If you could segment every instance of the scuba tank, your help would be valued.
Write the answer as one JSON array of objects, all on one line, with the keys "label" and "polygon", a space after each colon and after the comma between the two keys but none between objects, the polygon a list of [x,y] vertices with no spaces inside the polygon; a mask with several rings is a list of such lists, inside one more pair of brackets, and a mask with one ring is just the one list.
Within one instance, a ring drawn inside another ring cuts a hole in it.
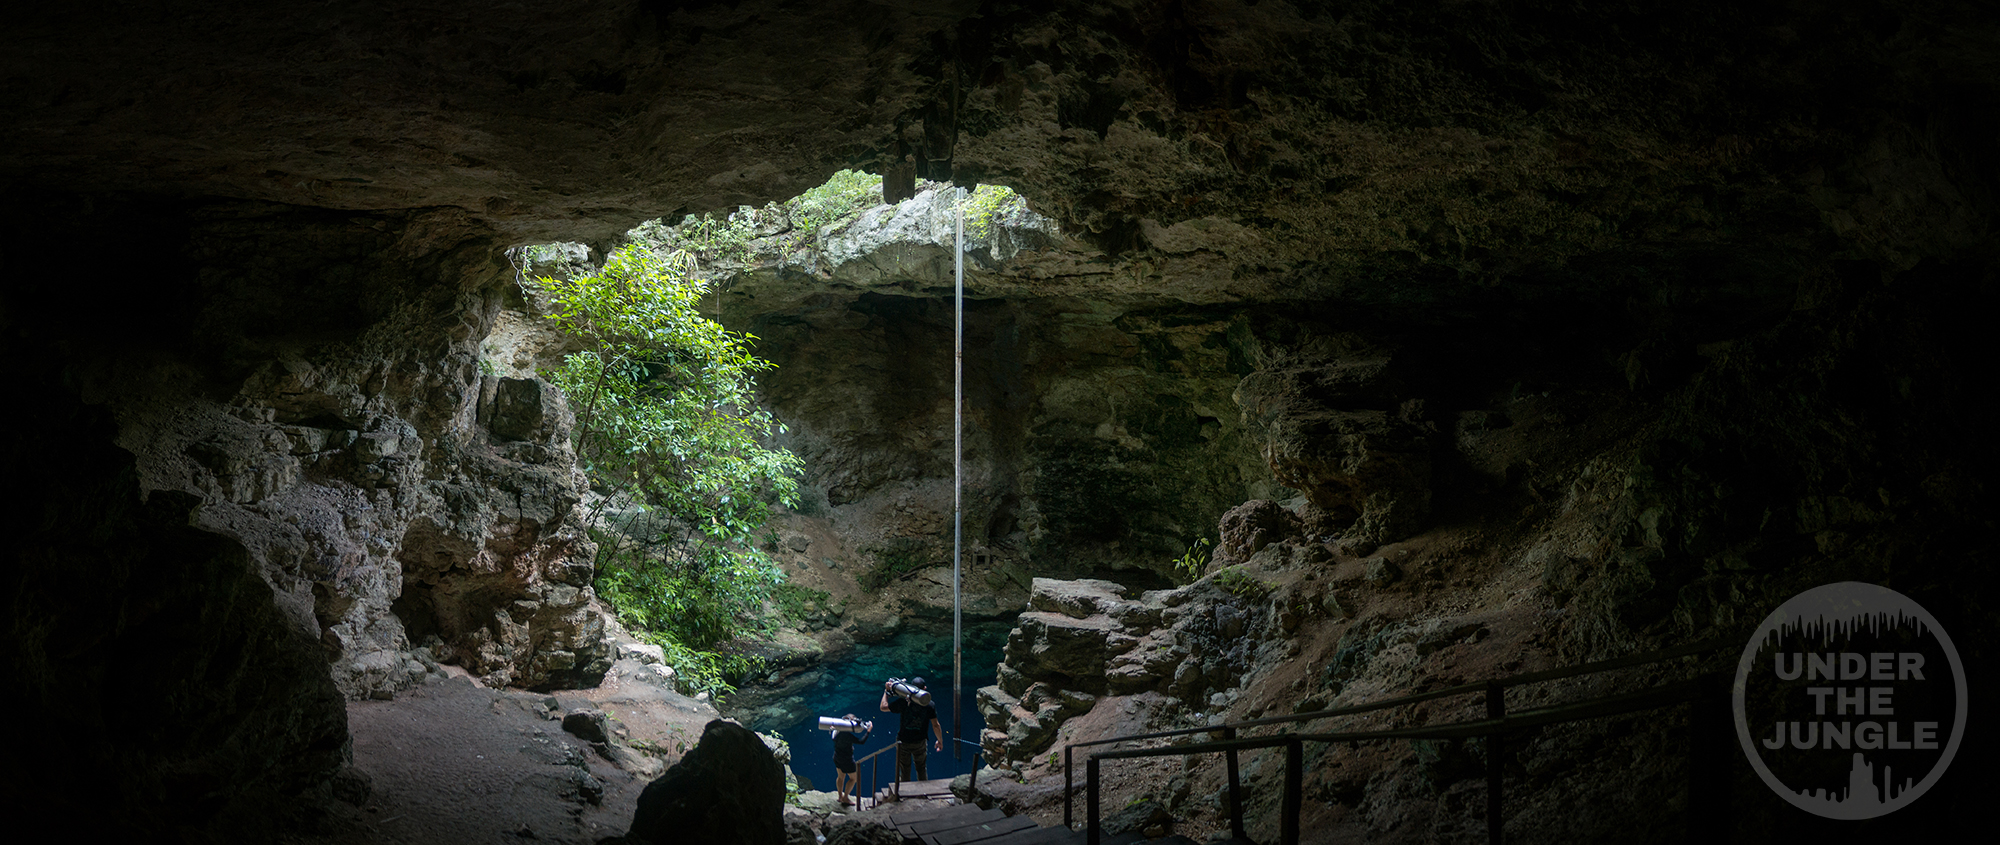
[{"label": "scuba tank", "polygon": [[890,682],[892,691],[906,699],[920,705],[929,706],[932,701],[931,693],[926,690],[908,683],[903,679],[891,678]]},{"label": "scuba tank", "polygon": [[859,733],[872,730],[872,722],[865,721],[858,719],[851,720],[839,717],[822,716],[818,718],[819,729],[835,732],[844,732]]}]

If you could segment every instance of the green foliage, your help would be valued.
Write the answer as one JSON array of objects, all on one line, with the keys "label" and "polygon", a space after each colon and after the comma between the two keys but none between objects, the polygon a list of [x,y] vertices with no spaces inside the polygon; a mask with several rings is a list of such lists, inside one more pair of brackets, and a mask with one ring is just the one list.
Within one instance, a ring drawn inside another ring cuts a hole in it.
[{"label": "green foliage", "polygon": [[856,580],[864,590],[873,591],[878,590],[903,577],[932,565],[935,558],[930,541],[915,537],[899,537],[861,550],[875,558],[875,563]]},{"label": "green foliage", "polygon": [[996,219],[1008,204],[1018,196],[1011,188],[1003,185],[979,185],[964,202],[963,209],[968,234],[980,240],[993,234]]},{"label": "green foliage", "polygon": [[1272,586],[1256,578],[1239,566],[1231,566],[1223,569],[1214,576],[1216,585],[1232,595],[1246,599],[1261,599],[1272,590]]},{"label": "green foliage", "polygon": [[772,366],[747,351],[751,336],[731,333],[696,310],[707,285],[691,275],[683,257],[664,258],[637,242],[613,252],[601,272],[569,280],[540,277],[529,284],[552,305],[552,321],[584,347],[545,376],[569,396],[578,418],[574,433],[576,449],[595,486],[624,493],[666,515],[679,532],[630,549],[621,537],[601,537],[597,590],[634,626],[667,651],[685,689],[728,691],[728,679],[750,668],[746,658],[712,653],[754,621],[782,575],[752,540],[774,503],[795,500],[799,461],[791,453],[761,445],[778,426],[754,401],[754,374]]},{"label": "green foliage", "polygon": [[753,236],[753,221],[747,217],[733,214],[718,220],[712,213],[696,218],[690,217],[680,229],[679,245],[684,249],[707,260],[725,260],[746,264],[752,255],[749,243]]},{"label": "green foliage", "polygon": [[1188,548],[1184,554],[1174,559],[1172,563],[1173,572],[1189,584],[1199,579],[1209,560],[1205,552],[1209,544],[1206,538],[1197,538]]},{"label": "green foliage", "polygon": [[550,244],[528,245],[522,253],[530,264],[558,261],[564,256],[559,244]]},{"label": "green foliage", "polygon": [[793,248],[816,238],[822,227],[855,214],[881,201],[881,177],[857,171],[841,170],[821,185],[807,190],[786,204],[794,230]]},{"label": "green foliage", "polygon": [[[650,559],[643,551],[618,545],[606,533],[593,531],[601,550],[595,586],[600,596],[616,610],[622,623],[662,649],[668,665],[676,668],[676,685],[688,695],[706,691],[719,696],[734,691],[732,680],[763,669],[762,660],[753,656],[723,653],[713,650],[742,630],[742,620],[754,618],[764,597],[783,585],[782,576],[763,559],[724,556],[713,567],[672,567],[673,557]],[[715,555],[716,548],[709,546],[697,551]]]},{"label": "green foliage", "polygon": [[793,621],[801,620],[821,610],[829,609],[831,594],[827,591],[812,589],[788,582],[777,584],[773,594],[773,599],[784,617]]},{"label": "green foliage", "polygon": [[667,664],[677,669],[676,686],[685,694],[710,693],[712,697],[721,697],[735,691],[736,687],[732,680],[763,672],[766,666],[762,658],[752,655],[732,654],[690,649],[656,635],[650,635],[645,639],[662,647]]},{"label": "green foliage", "polygon": [[566,281],[543,277],[532,282],[556,309],[550,319],[585,347],[546,376],[569,395],[577,409],[576,446],[595,482],[634,492],[640,500],[689,525],[716,544],[747,547],[750,535],[764,523],[771,503],[795,501],[800,464],[793,454],[759,444],[779,428],[771,415],[754,403],[754,374],[773,365],[749,353],[750,335],[733,333],[699,314],[698,305],[707,283],[688,275],[685,265],[633,244],[615,251],[599,274]]},{"label": "green foliage", "polygon": [[[760,555],[732,553],[727,547],[705,543],[683,550],[670,550],[657,556],[629,548],[613,554],[601,554],[595,586],[628,625],[670,637],[673,641],[697,649],[708,649],[728,641],[741,630],[739,620],[753,618],[782,581],[782,575]],[[708,557],[708,561],[692,562],[689,557]]]}]

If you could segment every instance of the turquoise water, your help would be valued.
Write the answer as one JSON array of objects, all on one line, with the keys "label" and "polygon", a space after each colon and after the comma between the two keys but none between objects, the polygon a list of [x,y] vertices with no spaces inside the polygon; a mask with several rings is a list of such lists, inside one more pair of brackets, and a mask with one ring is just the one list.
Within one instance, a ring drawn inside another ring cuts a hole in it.
[{"label": "turquoise water", "polygon": [[[931,779],[952,777],[971,770],[976,746],[960,744],[959,759],[954,759],[951,738],[958,737],[976,744],[984,724],[976,708],[976,689],[993,684],[1010,622],[967,624],[964,637],[963,676],[959,697],[961,725],[954,725],[951,696],[952,652],[949,634],[902,633],[881,644],[856,646],[841,660],[823,665],[820,679],[802,692],[809,714],[797,722],[779,727],[778,733],[791,746],[793,771],[810,782],[813,789],[832,791],[834,784],[832,733],[817,728],[818,716],[841,716],[850,712],[876,724],[866,743],[855,746],[856,760],[893,745],[900,717],[879,710],[883,682],[890,678],[925,677],[948,741],[944,752],[928,751],[927,770]],[[875,759],[877,786],[894,780],[894,750]],[[868,762],[858,767],[863,791],[871,782]]]}]

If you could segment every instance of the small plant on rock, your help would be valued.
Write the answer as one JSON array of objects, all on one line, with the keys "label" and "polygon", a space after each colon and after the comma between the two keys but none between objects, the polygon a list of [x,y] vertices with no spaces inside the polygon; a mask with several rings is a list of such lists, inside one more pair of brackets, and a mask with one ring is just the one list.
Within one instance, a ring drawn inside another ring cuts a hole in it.
[{"label": "small plant on rock", "polygon": [[1240,566],[1229,566],[1216,573],[1214,580],[1217,586],[1234,596],[1245,599],[1261,599],[1271,591],[1273,587],[1252,575]]},{"label": "small plant on rock", "polygon": [[1208,557],[1205,553],[1209,543],[1205,538],[1197,538],[1188,548],[1184,554],[1174,559],[1172,565],[1174,573],[1189,583],[1199,579],[1208,562]]},{"label": "small plant on rock", "polygon": [[997,219],[1002,213],[1006,205],[1018,196],[1011,188],[1003,185],[979,185],[964,202],[962,207],[965,218],[967,234],[976,239],[985,239],[993,233]]}]

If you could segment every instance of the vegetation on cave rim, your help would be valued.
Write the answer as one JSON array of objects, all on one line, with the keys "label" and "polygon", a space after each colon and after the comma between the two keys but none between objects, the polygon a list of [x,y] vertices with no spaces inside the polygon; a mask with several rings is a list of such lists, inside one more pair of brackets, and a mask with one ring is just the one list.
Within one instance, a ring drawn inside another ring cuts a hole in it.
[{"label": "vegetation on cave rim", "polygon": [[667,535],[632,544],[624,531],[601,531],[596,588],[628,624],[665,649],[687,688],[728,692],[730,679],[752,668],[749,658],[718,653],[717,648],[744,633],[769,627],[763,604],[775,596],[785,577],[753,539],[776,503],[795,503],[800,463],[794,454],[763,444],[782,427],[754,401],[754,375],[774,365],[749,353],[750,335],[730,332],[697,311],[708,284],[692,274],[686,254],[661,255],[642,243],[632,243],[611,253],[600,272],[566,280],[543,276],[527,284],[550,304],[550,320],[585,347],[543,375],[567,394],[578,417],[573,436],[580,461],[597,489],[663,515]]},{"label": "vegetation on cave rim", "polygon": [[1005,212],[1011,201],[1019,196],[1009,187],[1002,185],[979,185],[971,193],[962,206],[964,216],[966,235],[976,239],[982,239],[991,236],[997,218]]},{"label": "vegetation on cave rim", "polygon": [[[659,218],[640,224],[628,236],[657,248],[683,250],[705,270],[715,270],[717,262],[748,267],[758,251],[753,245],[763,231],[780,230],[776,244],[784,252],[816,247],[829,226],[852,224],[865,210],[882,204],[881,176],[841,169],[824,183],[782,203],[769,203],[759,209],[745,206],[718,217],[715,213],[685,216],[677,226],[669,227]],[[963,201],[966,235],[974,240],[990,237],[999,219],[1021,203],[1018,194],[1004,185],[978,185]],[[925,182],[921,188],[944,187],[941,183]]]}]

